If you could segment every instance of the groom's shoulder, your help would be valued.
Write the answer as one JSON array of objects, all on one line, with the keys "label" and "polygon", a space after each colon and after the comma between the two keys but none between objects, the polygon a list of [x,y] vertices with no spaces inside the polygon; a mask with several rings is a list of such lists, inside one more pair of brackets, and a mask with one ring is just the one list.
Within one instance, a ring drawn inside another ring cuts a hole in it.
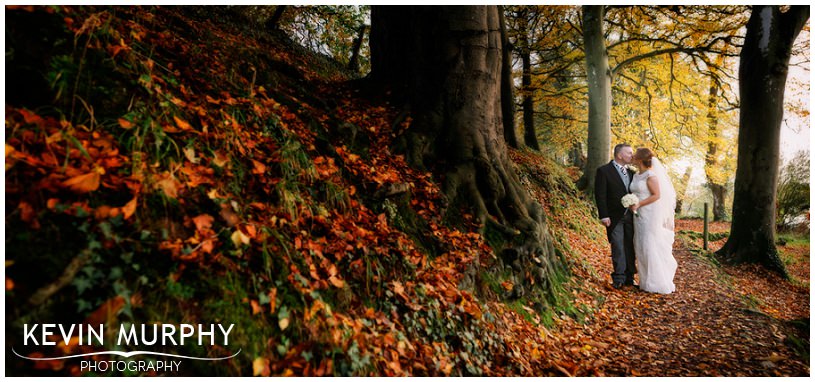
[{"label": "groom's shoulder", "polygon": [[596,179],[600,179],[604,181],[610,177],[610,172],[608,168],[609,164],[608,163],[601,166],[597,167],[596,172]]}]

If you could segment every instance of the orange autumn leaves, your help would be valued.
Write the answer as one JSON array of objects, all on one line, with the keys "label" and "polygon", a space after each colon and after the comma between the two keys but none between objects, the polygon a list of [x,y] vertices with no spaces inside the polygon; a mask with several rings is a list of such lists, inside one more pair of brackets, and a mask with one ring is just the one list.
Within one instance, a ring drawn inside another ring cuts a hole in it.
[{"label": "orange autumn leaves", "polygon": [[[113,136],[105,132],[91,130],[84,126],[75,126],[68,122],[50,117],[42,117],[27,109],[7,107],[7,139],[5,143],[6,150],[7,194],[19,196],[18,208],[23,221],[34,227],[38,227],[37,215],[41,209],[55,210],[59,205],[67,205],[66,212],[75,214],[79,207],[100,220],[121,215],[127,220],[136,213],[142,181],[136,177],[120,175],[120,171],[130,164],[130,159],[121,153]],[[97,192],[103,189],[130,196],[126,201],[113,204],[90,205],[85,195]],[[34,197],[38,195],[46,195],[44,202]]]},{"label": "orange autumn leaves", "polygon": [[98,189],[101,181],[101,175],[105,173],[104,167],[96,167],[89,173],[75,176],[63,182],[62,181],[62,186],[66,187],[79,194],[87,193]]},{"label": "orange autumn leaves", "polygon": [[[250,244],[252,240],[262,241],[268,239],[267,235],[259,236],[258,229],[254,223],[247,223],[235,213],[231,204],[221,203],[220,220],[216,224],[216,218],[208,214],[201,214],[191,218],[186,216],[183,226],[194,228],[194,233],[185,239],[177,238],[163,241],[159,245],[159,249],[170,253],[174,259],[185,262],[207,262],[220,256],[219,251],[223,243],[219,238],[219,232],[231,231],[230,240],[234,248],[241,248]],[[220,227],[216,233],[216,225]]]},{"label": "orange autumn leaves", "polygon": [[[166,228],[168,236],[145,250],[159,252],[179,263],[173,280],[191,272],[218,274],[225,268],[243,278],[268,281],[257,294],[241,300],[239,307],[261,326],[267,321],[293,341],[284,353],[274,347],[282,341],[278,335],[250,340],[265,346],[248,355],[254,375],[337,375],[332,358],[305,359],[302,354],[313,349],[338,349],[344,355],[355,347],[359,357],[371,357],[370,371],[380,375],[447,375],[464,366],[457,348],[416,335],[404,336],[406,319],[398,314],[399,310],[455,315],[472,322],[487,315],[481,300],[458,288],[465,268],[491,255],[480,235],[449,228],[442,223],[439,211],[443,199],[430,174],[412,170],[404,159],[389,152],[395,131],[409,127],[409,119],[395,126],[396,112],[334,89],[308,89],[312,96],[336,99],[337,110],[319,110],[320,103],[291,98],[284,78],[275,89],[252,88],[240,78],[224,79],[229,67],[222,55],[190,53],[201,41],[187,40],[169,31],[147,31],[136,21],[128,21],[125,29],[117,16],[137,13],[136,20],[156,20],[149,24],[160,24],[168,10],[127,8],[111,18],[111,25],[124,38],[111,40],[106,50],[115,61],[132,59],[135,51],[119,47],[137,46],[126,31],[132,28],[160,47],[142,69],[151,71],[145,84],[150,98],[141,100],[152,106],[158,97],[167,108],[149,106],[136,113],[106,121],[104,128],[125,138],[144,130],[157,130],[180,144],[172,159],[163,161],[128,148],[108,134],[40,117],[28,111],[11,110],[7,130],[7,163],[17,195],[25,195],[34,183],[48,194],[45,202],[21,197],[20,215],[33,222],[43,209],[71,211],[81,208],[99,220],[121,215],[138,229]],[[501,332],[511,354],[500,359],[488,373],[498,374],[522,362],[520,369],[530,370],[528,363],[518,357],[541,343],[520,315],[501,305],[488,309],[512,330],[493,325],[489,329]],[[439,256],[430,257],[397,224],[398,216],[376,210],[366,200],[380,190],[398,190],[405,195],[406,206],[427,223],[420,228]],[[276,186],[282,181],[280,147],[286,139],[297,142],[313,168],[313,176],[298,176],[289,211],[282,207]],[[328,132],[343,121],[355,125],[368,139],[370,150],[352,150],[354,143],[333,141],[327,148],[316,135],[315,120]],[[211,25],[193,22],[173,13],[175,24],[185,24],[194,36],[205,30],[219,37],[206,52],[228,52],[225,41],[254,49],[254,42],[234,39]],[[151,193],[166,196],[180,207],[170,216],[132,218]],[[346,208],[333,208],[320,193],[329,183],[348,196]],[[274,268],[268,280],[262,269],[246,266],[262,256],[276,256],[286,269]],[[369,307],[362,299],[390,302],[400,310]],[[315,297],[321,295],[342,295],[346,303],[333,305]],[[54,127],[42,136],[32,130],[54,123]],[[441,308],[424,306],[423,299],[441,302]],[[302,305],[284,302],[294,293]],[[289,57],[287,52],[270,49],[275,57]],[[277,142],[266,130],[285,135]],[[168,81],[165,72],[171,72],[176,81]]]}]

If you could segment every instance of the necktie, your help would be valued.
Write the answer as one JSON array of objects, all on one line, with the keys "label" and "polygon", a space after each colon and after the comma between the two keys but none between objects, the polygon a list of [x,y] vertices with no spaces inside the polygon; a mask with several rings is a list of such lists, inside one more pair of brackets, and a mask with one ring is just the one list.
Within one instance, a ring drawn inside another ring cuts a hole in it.
[{"label": "necktie", "polygon": [[623,176],[627,176],[627,171],[625,167],[624,166],[620,166],[621,172]]}]

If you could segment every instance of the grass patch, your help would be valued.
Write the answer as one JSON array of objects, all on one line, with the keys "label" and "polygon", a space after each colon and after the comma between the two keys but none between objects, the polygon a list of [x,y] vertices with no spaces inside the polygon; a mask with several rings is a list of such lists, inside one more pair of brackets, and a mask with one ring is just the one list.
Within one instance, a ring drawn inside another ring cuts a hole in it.
[{"label": "grass patch", "polygon": [[776,241],[780,245],[788,245],[793,246],[810,245],[810,240],[808,234],[799,233],[793,232],[784,232],[782,233],[778,233]]},{"label": "grass patch", "polygon": [[757,312],[763,312],[762,308],[763,302],[757,297],[753,295],[749,294],[745,294],[741,296],[743,302],[747,307],[747,309]]},{"label": "grass patch", "polygon": [[422,252],[428,254],[431,259],[436,257],[442,251],[436,238],[432,235],[432,231],[428,222],[421,217],[410,205],[411,199],[411,193],[407,192],[387,198],[380,204],[374,203],[373,209],[379,213],[385,213],[389,223],[409,236]]},{"label": "grass patch", "polygon": [[540,288],[518,298],[506,302],[507,306],[523,317],[529,322],[536,325],[541,324],[548,328],[553,328],[557,317],[569,317],[581,324],[591,312],[592,308],[584,304],[577,306],[573,300],[571,290],[578,287],[566,284],[570,279],[564,270],[554,271],[551,282],[552,286],[546,289],[546,294],[539,293]]},{"label": "grass patch", "polygon": [[805,275],[809,269],[810,257],[810,238],[802,233],[780,233],[777,238],[777,246],[779,257],[791,275],[790,282],[794,285],[808,287],[808,277]]},{"label": "grass patch", "polygon": [[724,285],[733,290],[733,280],[727,273],[723,271],[721,262],[714,251],[706,250],[694,244],[693,235],[694,231],[688,231],[682,230],[677,237],[678,240],[682,240],[682,247],[686,248],[689,252],[699,259],[710,265],[714,272],[716,281],[719,283]]},{"label": "grass patch", "polygon": [[717,268],[721,267],[721,263],[715,254],[715,252],[709,250],[705,250],[701,248],[693,248],[688,245],[688,251],[695,255],[698,258],[704,261]]},{"label": "grass patch", "polygon": [[[725,231],[721,232],[708,232],[708,242],[718,241],[727,238],[729,235],[729,231]],[[702,232],[698,232],[690,230],[680,230],[679,233],[693,239],[703,239],[704,233]]]}]

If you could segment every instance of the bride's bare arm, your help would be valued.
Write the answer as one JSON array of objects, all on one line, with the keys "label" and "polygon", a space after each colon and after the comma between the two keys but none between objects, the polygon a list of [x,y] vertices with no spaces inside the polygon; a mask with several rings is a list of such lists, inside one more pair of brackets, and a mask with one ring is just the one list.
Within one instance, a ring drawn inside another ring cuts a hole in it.
[{"label": "bride's bare arm", "polygon": [[651,196],[641,201],[636,205],[630,208],[634,211],[639,208],[644,206],[655,202],[660,199],[660,192],[659,183],[656,176],[652,176],[647,179],[646,183],[650,192],[651,192]]}]

